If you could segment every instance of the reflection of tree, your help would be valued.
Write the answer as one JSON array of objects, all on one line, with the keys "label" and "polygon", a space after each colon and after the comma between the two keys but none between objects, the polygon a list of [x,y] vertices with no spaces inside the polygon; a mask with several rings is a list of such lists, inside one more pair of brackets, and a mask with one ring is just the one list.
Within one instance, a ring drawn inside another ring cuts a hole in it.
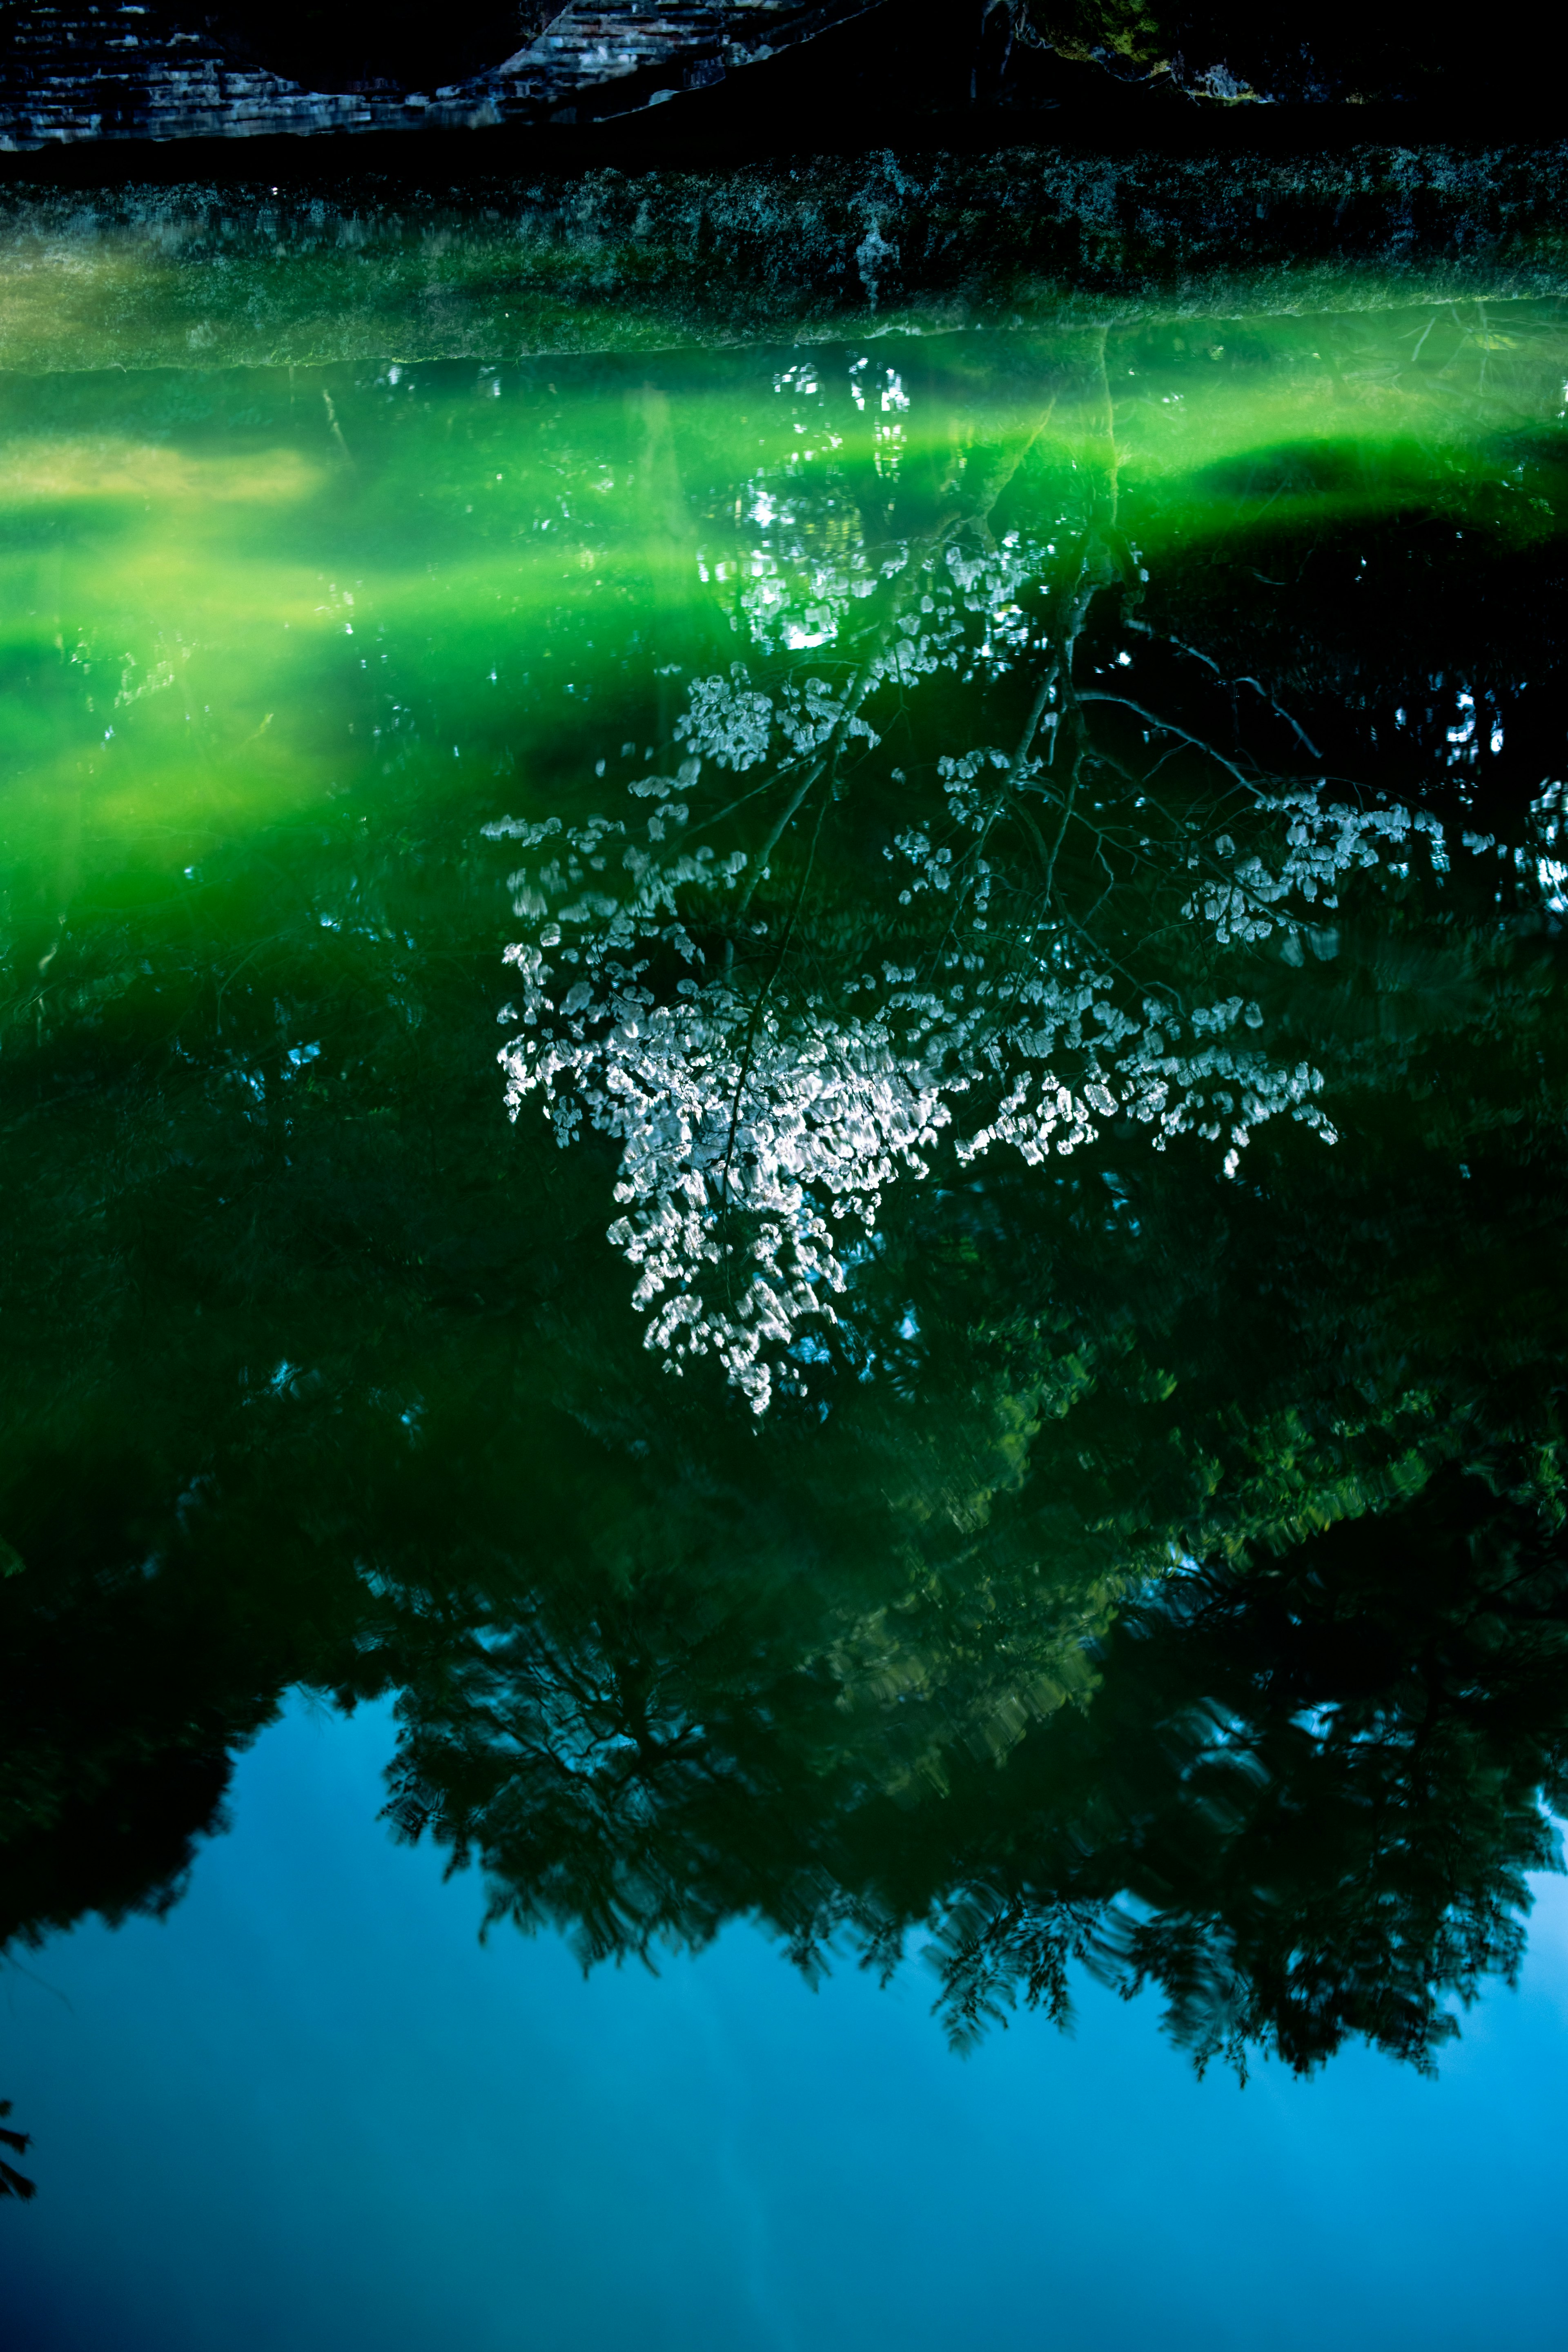
[{"label": "reflection of tree", "polygon": [[[1037,369],[985,434],[925,432],[921,386],[861,387],[863,438],[812,491],[760,472],[731,541],[704,513],[713,628],[664,759],[612,831],[567,791],[484,843],[419,774],[412,719],[389,755],[374,823],[278,824],[153,941],[120,910],[17,913],[0,1166],[9,1201],[0,1575],[5,1927],[19,1934],[170,1898],[239,1748],[295,1680],[337,1695],[403,1694],[393,1817],[482,1864],[497,1915],[563,1925],[598,1955],[701,1939],[738,1915],[763,1920],[809,1965],[835,1935],[880,1958],[931,1930],[956,2031],[1032,1990],[1050,2000],[1075,1949],[1125,1983],[1145,1969],[1199,2052],[1255,2039],[1310,2061],[1351,2031],[1419,2058],[1443,2035],[1442,2002],[1514,1952],[1520,1875],[1544,1856],[1535,1798],[1560,1772],[1563,1056],[1552,877],[1527,857],[1461,855],[1408,803],[1338,782],[1271,703],[1322,727],[1261,663],[1227,734],[1179,606],[1191,572],[1141,558],[1096,350]],[[775,1136],[780,1295],[815,1245],[843,1276],[751,1360],[804,1389],[759,1420],[713,1378],[674,1382],[627,1340],[625,1265],[603,1246],[617,1180],[629,1223],[657,1198],[679,1112],[700,1247],[758,1239],[763,1118],[811,1121],[827,1101],[804,1175]],[[566,1154],[540,1118],[503,1124],[492,1076],[497,862],[513,857],[548,1015]],[[1244,1088],[1298,1070],[1337,1148],[1287,1117],[1242,1122]],[[646,1166],[591,1118],[612,1071],[641,1085]],[[1149,1118],[1151,1025],[1174,1067]],[[1043,1074],[1070,1099],[1047,1130]]]},{"label": "reflection of tree", "polygon": [[[844,1626],[864,1520],[793,1522],[776,1569],[747,1528],[730,1563],[710,1560],[679,1520],[667,1540],[697,1571],[560,1586],[409,1693],[394,1816],[485,1863],[495,1914],[572,1927],[595,1956],[706,1937],[728,1916],[759,1916],[815,1965],[834,1936],[889,1961],[912,1929],[934,1930],[943,2009],[963,2037],[1020,1995],[1057,2003],[1075,1956],[1122,1985],[1152,1980],[1198,2056],[1258,2043],[1310,2065],[1353,2033],[1424,2063],[1452,2031],[1451,2000],[1518,1961],[1525,1872],[1550,1864],[1556,1840],[1538,1801],[1563,1801],[1568,1587],[1559,1502],[1563,1272],[1552,1204],[1562,1151],[1502,1132],[1470,1166],[1478,1207],[1434,1150],[1453,1099],[1371,1145],[1366,1163],[1280,1145],[1260,1191],[1215,1187],[1188,1146],[1122,1181],[1123,1202],[1046,1213],[1024,1180],[939,1208],[912,1192],[889,1220],[886,1295],[914,1291],[927,1351],[912,1380],[919,1442],[993,1366],[1010,1379],[1027,1471],[990,1497],[980,1528],[926,1531],[923,1570],[889,1611]],[[834,1503],[885,1474],[877,1441],[891,1385],[833,1381]],[[1110,1632],[1073,1603],[1142,1559],[1146,1581]],[[799,1476],[816,1451],[784,1454],[780,1478]],[[1280,1265],[1279,1218],[1296,1254]]]},{"label": "reflection of tree", "polygon": [[[798,1390],[804,1324],[829,1322],[892,1181],[927,1175],[944,1146],[961,1169],[1005,1144],[1036,1164],[1070,1154],[1130,1118],[1161,1149],[1188,1130],[1224,1143],[1229,1177],[1258,1126],[1282,1113],[1334,1139],[1317,1099],[1325,1073],[1267,1013],[1279,960],[1335,951],[1340,891],[1358,876],[1448,870],[1442,826],[1428,811],[1346,795],[1321,774],[1282,773],[1245,740],[1227,751],[1135,691],[1124,646],[1099,685],[1079,672],[1096,598],[1113,596],[1121,629],[1153,635],[1139,614],[1146,574],[1119,526],[1117,460],[1103,333],[987,447],[958,455],[917,497],[886,502],[903,455],[878,425],[858,532],[845,527],[843,492],[821,495],[815,554],[803,489],[751,484],[751,519],[779,540],[741,560],[737,617],[774,667],[695,680],[669,766],[629,784],[649,818],[503,820],[488,830],[520,842],[527,861],[510,878],[532,934],[508,951],[519,975],[521,1031],[503,1053],[511,1115],[538,1093],[564,1146],[586,1119],[622,1145],[614,1241],[635,1268],[648,1343],[679,1363],[712,1351],[760,1413],[779,1384]],[[1055,457],[1056,533],[992,525],[1026,458]],[[1300,757],[1314,749],[1301,724],[1267,696],[1262,719]],[[1023,707],[1011,743],[974,740],[1007,700]],[[884,370],[883,411],[910,405],[896,371]],[[855,362],[849,388],[862,413],[876,383]],[[822,392],[815,368],[789,372],[807,396]],[[878,845],[899,887],[875,889]],[[904,765],[877,759],[886,731]]]},{"label": "reflection of tree", "polygon": [[1076,1955],[1123,1986],[1152,1980],[1167,1994],[1176,2032],[1202,2057],[1257,2042],[1300,2067],[1321,2061],[1354,2032],[1421,2064],[1458,2031],[1451,1999],[1472,2000],[1488,1973],[1512,1974],[1523,1951],[1524,1873],[1554,1865],[1558,1839],[1540,1810],[1542,1787],[1559,1802],[1565,1759],[1561,1663],[1568,1630],[1568,1581],[1560,1534],[1534,1494],[1505,1497],[1456,1469],[1389,1518],[1352,1520],[1245,1575],[1198,1572],[1118,1627],[1095,1709],[1021,1759],[1035,1790],[1009,1791],[1005,1844],[974,1790],[973,1875],[948,1909],[941,1937],[944,1999],[963,2032],[1027,1988],[1054,2000],[1065,1959]]},{"label": "reflection of tree", "polygon": [[[564,1143],[585,1115],[623,1144],[616,1239],[636,1265],[655,1347],[717,1352],[756,1409],[834,1351],[800,1328],[850,1286],[855,1311],[837,1339],[847,1365],[893,1327],[872,1262],[835,1250],[835,1223],[848,1212],[889,1250],[889,1181],[955,1144],[943,1181],[1005,1142],[1028,1165],[1115,1150],[1110,1200],[1139,1231],[1150,1179],[1129,1177],[1141,1128],[1163,1150],[1216,1140],[1241,1193],[1240,1153],[1280,1108],[1334,1137],[1319,1102],[1455,1087],[1458,1038],[1489,1027],[1500,971],[1452,916],[1486,899],[1489,877],[1452,875],[1442,826],[1426,811],[1370,802],[1240,743],[1220,750],[1186,711],[1117,680],[1102,627],[1091,684],[1076,664],[1103,593],[1138,632],[1142,578],[1121,528],[1103,341],[1085,383],[1055,387],[1075,482],[1055,541],[990,529],[996,498],[818,562],[786,566],[753,559],[741,608],[762,652],[796,654],[780,677],[736,667],[692,688],[679,774],[633,784],[655,806],[647,849],[605,819],[548,843],[515,879],[541,945],[519,949],[524,1032],[507,1055],[512,1104],[543,1088]],[[1308,2064],[1354,2030],[1419,2060],[1449,2031],[1442,2001],[1516,1957],[1522,1872],[1550,1856],[1532,1794],[1552,1767],[1555,1468],[1495,1467],[1512,1443],[1443,1326],[1430,1388],[1410,1364],[1412,1199],[1378,1222],[1396,1281],[1368,1279],[1402,1336],[1392,1356],[1350,1339],[1340,1229],[1310,1180],[1300,1194],[1322,1286],[1281,1320],[1289,1363],[1258,1383],[1244,1457],[1215,1458],[1226,1378],[1205,1415],[1196,1363],[1139,1362],[1128,1383],[1141,1411],[1173,1393],[1175,1454],[1208,1467],[1209,1493],[1161,1496],[1127,1549],[1152,1452],[1148,1422],[1104,1459],[1096,1494],[1032,1527],[1032,1560],[1078,1559],[1081,1591],[1114,1591],[1137,1555],[1235,1563],[1154,1593],[1111,1640],[1095,1704],[1060,1716],[976,1788],[973,1862],[950,1844],[973,1738],[952,1723],[941,1747],[947,1801],[894,1836],[875,1771],[805,1841],[782,1746],[763,1780],[710,1735],[703,1769],[773,1829],[726,1882],[729,1906],[772,1917],[803,1952],[840,1925],[882,1953],[915,1921],[939,1917],[950,2015],[966,2032],[1022,1983],[1056,2000],[1069,1956],[1166,1988],[1177,2029],[1201,2053],[1259,2040]],[[1451,1577],[1462,1621],[1500,1559],[1534,1549],[1514,1650],[1549,1718],[1542,1734],[1498,1709],[1485,1739],[1440,1733],[1405,1690],[1412,1600],[1396,1584],[1366,1605],[1400,1623],[1378,1721],[1309,1687],[1284,1733],[1238,1693],[1225,1645],[1273,1574],[1316,1588],[1326,1560],[1377,1576],[1349,1530],[1392,1526],[1394,1560],[1462,1525],[1455,1460],[1479,1441],[1478,1472],[1506,1496],[1468,1515],[1479,1574]],[[487,1856],[501,1909],[586,1921],[593,1951],[708,1929],[724,1907],[710,1891],[684,1916],[668,1890],[709,1885],[700,1804],[652,1801],[658,1769],[624,1720],[616,1732],[640,1794],[603,1843],[594,1902],[575,1902],[529,1863],[538,1819],[521,1775],[443,1720],[417,1717],[398,1807]],[[958,686],[992,688],[1013,674],[1027,702],[1010,744],[951,751]],[[478,1666],[479,1688],[525,1750],[543,1731],[500,1653]],[[864,877],[879,823],[893,832],[900,911],[833,883],[846,863]],[[1027,1496],[1076,1483],[1036,1419]],[[1305,729],[1264,692],[1259,715],[1295,755],[1317,758]],[[1237,1268],[1202,1257],[1211,1306],[1247,1296]],[[738,809],[773,801],[759,849],[731,848]],[[1277,1197],[1254,1275],[1279,1290]],[[889,1850],[907,1851],[921,1895],[889,1895]],[[953,1339],[910,1310],[922,1370]],[[1015,435],[996,496],[1041,436],[1037,416]],[[1032,1770],[1041,1775],[1041,1816],[1024,1831],[1013,1805]],[[738,1309],[725,1261],[745,1249],[755,1263]],[[446,1797],[455,1737],[468,1760],[458,1809]],[[703,811],[702,761],[721,770],[720,817]],[[1177,1679],[1168,1698],[1139,1680],[1144,1656]],[[878,733],[895,730],[901,767],[878,774]],[[1320,1946],[1298,1950],[1303,1909],[1322,1924]],[[1085,1524],[1103,1530],[1098,1561],[1083,1559]],[[1071,1326],[1080,1337],[1098,1318],[1082,1295]],[[1509,1294],[1539,1299],[1535,1267]]]},{"label": "reflection of tree", "polygon": [[[36,2182],[4,2159],[0,2159],[0,2196],[11,2196],[25,2201],[36,2196]],[[25,2154],[30,2144],[31,2136],[7,2127],[0,2127],[0,2143],[18,2154]],[[12,2106],[10,2101],[0,2102],[0,2117],[9,2116]]]},{"label": "reflection of tree", "polygon": [[[1563,1564],[1555,1522],[1562,1333],[1560,1054],[1541,940],[1522,934],[1480,1003],[1420,997],[1399,1043],[1406,1083],[1346,1123],[1346,1150],[1266,1131],[1246,1183],[1220,1183],[1194,1138],[1156,1157],[1085,1147],[1057,1185],[997,1160],[983,1189],[894,1188],[877,1253],[858,1269],[875,1378],[847,1351],[814,1372],[827,1415],[773,1414],[763,1433],[620,1348],[624,1305],[592,1212],[542,1160],[514,1329],[458,1315],[447,1363],[426,1357],[416,1438],[338,1362],[237,1406],[196,1493],[169,1510],[89,1444],[98,1492],[41,1467],[4,1601],[15,1801],[5,1884],[14,1922],[135,1897],[189,1815],[180,1758],[205,1757],[209,1809],[229,1750],[295,1675],[340,1690],[403,1689],[393,1816],[484,1864],[496,1914],[568,1927],[601,1956],[704,1937],[736,1915],[762,1918],[811,1966],[835,1935],[887,1959],[911,1928],[934,1928],[949,2014],[961,2032],[1019,1992],[1049,1998],[1072,1951],[1125,1982],[1144,1968],[1198,2051],[1251,2037],[1308,2060],[1354,2031],[1417,2058],[1441,2040],[1445,1996],[1513,1956],[1519,1874],[1546,1858],[1536,1793],[1562,1769]],[[1291,977],[1353,1034],[1349,950]],[[278,1262],[274,1336],[300,1320]],[[1168,1580],[1173,1549],[1203,1570]]]}]

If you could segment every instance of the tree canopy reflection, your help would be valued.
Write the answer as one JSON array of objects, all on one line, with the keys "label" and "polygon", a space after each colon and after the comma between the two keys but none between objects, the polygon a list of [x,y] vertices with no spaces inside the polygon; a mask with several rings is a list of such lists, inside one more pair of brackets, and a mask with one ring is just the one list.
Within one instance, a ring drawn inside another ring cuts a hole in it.
[{"label": "tree canopy reflection", "polygon": [[[17,902],[6,1046],[9,1360],[4,1495],[5,1931],[15,1937],[173,1896],[241,1745],[299,1681],[341,1698],[400,1694],[391,1821],[483,1867],[492,1917],[563,1927],[590,1959],[653,1954],[757,1919],[807,1969],[841,1951],[884,1969],[918,1943],[960,2041],[1027,1998],[1061,2011],[1073,1963],[1160,1989],[1197,2057],[1268,2048],[1306,2067],[1355,2034],[1424,2064],[1484,1979],[1518,1963],[1527,1873],[1552,1863],[1568,1727],[1562,1486],[1563,1074],[1558,784],[1538,767],[1510,794],[1485,664],[1396,645],[1379,690],[1437,745],[1419,793],[1346,718],[1338,598],[1302,594],[1288,663],[1269,598],[1209,629],[1216,581],[1423,544],[1483,497],[1441,435],[1279,509],[1251,475],[1184,495],[1129,462],[1121,345],[1099,332],[996,358],[982,388],[845,355],[829,414],[826,357],[779,370],[779,411],[805,409],[820,477],[785,446],[698,498],[670,402],[647,383],[626,399],[641,486],[700,596],[700,628],[666,583],[635,614],[657,709],[578,733],[596,759],[548,794],[500,750],[482,821],[457,829],[431,773],[386,760],[374,833],[345,807],[289,820],[174,914],[103,897],[66,921]],[[1555,659],[1540,604],[1512,602],[1514,699]],[[1497,522],[1487,562],[1540,567],[1547,524],[1524,502]],[[1292,481],[1288,436],[1257,463]]]}]

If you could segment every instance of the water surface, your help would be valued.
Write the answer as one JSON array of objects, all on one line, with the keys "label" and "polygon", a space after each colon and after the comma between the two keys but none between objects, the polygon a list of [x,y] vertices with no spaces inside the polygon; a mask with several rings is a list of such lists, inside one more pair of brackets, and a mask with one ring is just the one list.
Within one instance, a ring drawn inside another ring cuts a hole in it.
[{"label": "water surface", "polygon": [[1561,600],[1568,328],[1555,301],[1468,301],[1389,311],[1137,322],[669,354],[9,375],[0,386],[4,586],[4,1300],[5,1930],[21,1952],[84,1919],[167,1906],[208,1864],[232,1761],[296,1689],[394,1705],[397,1748],[371,1816],[479,1871],[495,1934],[548,1927],[586,1961],[694,1950],[750,1922],[810,1979],[833,1965],[923,1986],[961,2048],[1021,2006],[1065,2019],[1075,1982],[1154,1989],[1173,2040],[1197,2061],[1310,2070],[1357,2042],[1426,2069],[1524,1950],[1531,1874],[1553,1865],[1568,1723],[1561,1404],[1564,1360]]}]

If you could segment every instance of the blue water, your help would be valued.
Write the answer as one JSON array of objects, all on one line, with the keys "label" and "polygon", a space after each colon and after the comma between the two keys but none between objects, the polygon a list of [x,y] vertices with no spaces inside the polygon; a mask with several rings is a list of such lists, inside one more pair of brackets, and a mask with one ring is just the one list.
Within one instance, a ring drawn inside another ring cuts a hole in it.
[{"label": "blue water", "polygon": [[202,1852],[187,1898],[164,1921],[86,1927],[5,1974],[5,2068],[41,2190],[32,2207],[4,2210],[8,2352],[308,2352],[460,2345],[479,2352],[847,2352],[865,2347],[1166,2347],[1539,2352],[1568,2342],[1561,2270],[1568,2072],[1568,1897],[1556,1881],[1542,1887],[1524,1983],[1477,2010],[1435,2084],[1356,2051],[1306,2084],[1265,2065],[1244,2090],[1222,2073],[1200,2082],[1159,2036],[1157,2006],[1083,1988],[1074,2037],[1028,2017],[963,2061],[945,2048],[917,1969],[887,1994],[848,1969],[814,1995],[760,1937],[737,1928],[700,1958],[584,1978],[563,1946],[503,1930],[479,1944],[479,1885],[389,1840],[374,1818],[393,1726],[382,1708],[342,1720],[298,1700],[239,1765],[230,1834]]}]

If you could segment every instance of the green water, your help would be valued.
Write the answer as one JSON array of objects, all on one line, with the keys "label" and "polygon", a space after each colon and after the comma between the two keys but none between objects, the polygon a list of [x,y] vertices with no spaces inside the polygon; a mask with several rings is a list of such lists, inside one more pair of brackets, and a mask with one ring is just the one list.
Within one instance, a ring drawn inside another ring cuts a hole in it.
[{"label": "green water", "polygon": [[1071,1960],[1160,1986],[1198,2053],[1262,2045],[1310,2065],[1355,2034],[1421,2062],[1522,1947],[1523,1874],[1550,1862],[1568,1753],[1562,1397],[1566,1369],[1562,637],[1568,321],[1555,301],[1405,310],[522,362],[51,373],[0,381],[3,1439],[4,1931],[19,1937],[171,1899],[240,1748],[298,1682],[339,1698],[400,1694],[391,1822],[484,1867],[494,1916],[562,1926],[594,1957],[703,1941],[732,1917],[759,1918],[809,1968],[832,1946],[891,1964],[912,1929],[932,1934],[955,2037],[1020,1997],[1058,2005]]}]

